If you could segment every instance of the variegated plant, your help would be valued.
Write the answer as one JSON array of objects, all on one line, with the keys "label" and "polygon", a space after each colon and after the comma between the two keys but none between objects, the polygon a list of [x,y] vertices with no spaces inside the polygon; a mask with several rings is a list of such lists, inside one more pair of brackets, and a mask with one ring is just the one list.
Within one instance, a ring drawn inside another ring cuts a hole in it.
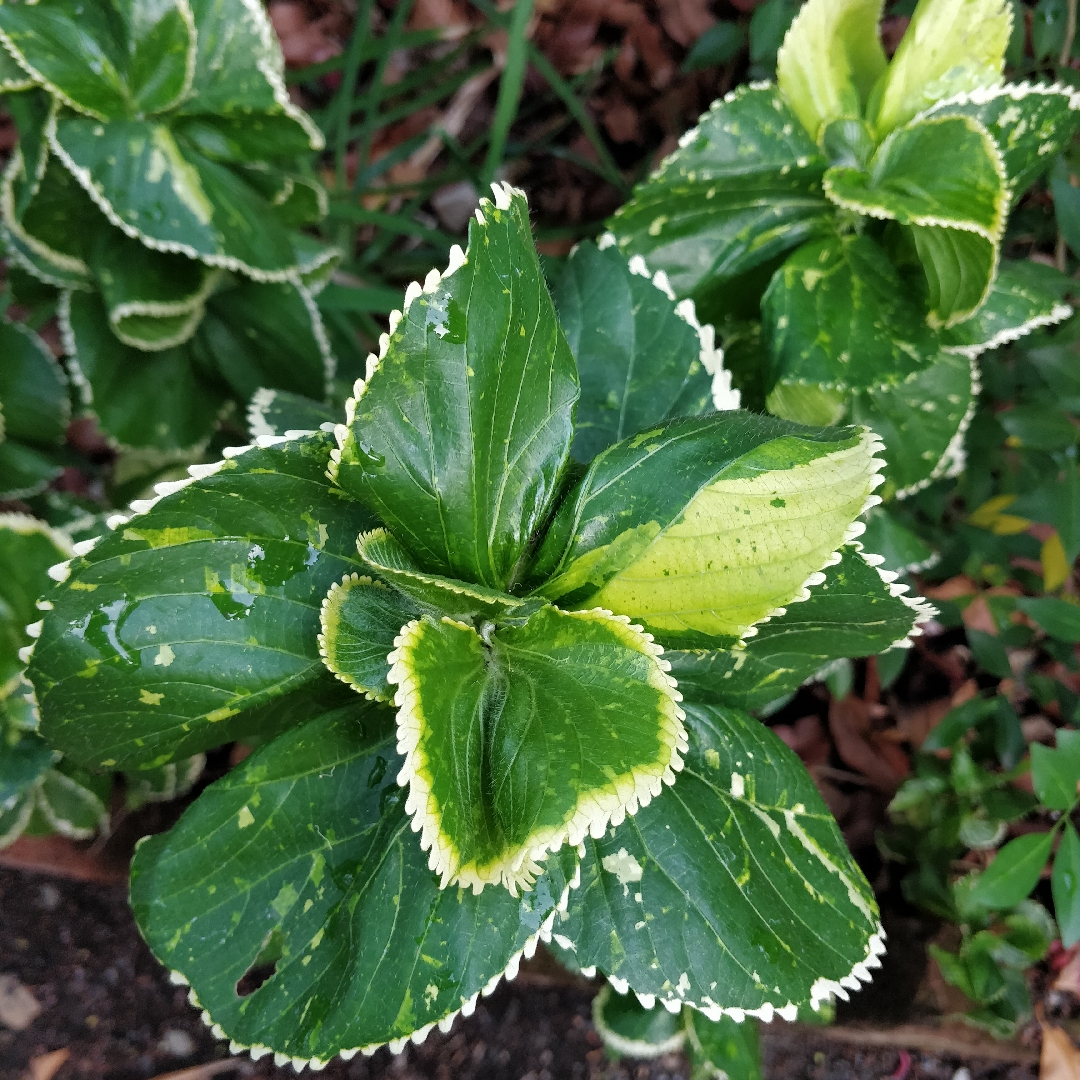
[{"label": "variegated plant", "polygon": [[[1009,209],[1047,167],[1080,124],[1080,96],[1064,85],[1004,84],[1001,72],[1014,9],[1006,0],[921,0],[891,63],[878,40],[881,0],[808,0],[791,26],[778,57],[777,83],[744,85],[717,102],[609,224],[621,249],[665,270],[677,295],[693,297],[704,315],[730,329],[736,383],[776,415],[809,423],[862,422],[879,434],[886,444],[886,498],[908,494],[963,468],[963,440],[979,393],[978,355],[1071,313],[1061,300],[1069,280],[1046,265],[999,258]],[[760,340],[744,324],[760,301]],[[914,544],[878,515],[879,532]]]},{"label": "variegated plant", "polygon": [[3,236],[9,255],[18,266],[59,291],[59,311],[69,366],[83,401],[116,443],[175,453],[206,443],[223,408],[267,384],[322,399],[333,371],[333,357],[312,295],[331,270],[336,254],[299,230],[325,213],[325,193],[296,163],[323,145],[321,133],[286,94],[281,53],[260,0],[124,0],[103,4],[58,0],[0,3],[0,84],[19,127],[20,140],[0,183]]},{"label": "variegated plant", "polygon": [[[444,272],[411,286],[339,423],[296,431],[312,407],[285,395],[260,394],[257,419],[267,433],[110,520],[111,532],[53,568],[30,667],[47,740],[84,768],[154,770],[232,740],[257,737],[259,749],[197,799],[171,831],[143,842],[135,857],[131,899],[144,936],[221,1038],[299,1066],[423,1039],[435,1023],[447,1030],[544,938],[581,970],[599,970],[647,1006],[694,1007],[709,1018],[784,1015],[860,986],[884,949],[875,901],[809,776],[787,746],[741,709],[780,697],[833,657],[866,655],[905,642],[930,613],[861,549],[859,515],[877,500],[880,442],[862,426],[822,430],[733,410],[719,354],[688,301],[677,305],[665,277],[608,245],[585,244],[572,255],[553,302],[540,269],[523,194],[497,185]],[[246,972],[274,973],[249,993]]]},{"label": "variegated plant", "polygon": [[[58,559],[73,555],[73,543],[68,530],[52,528],[38,519],[19,513],[0,514],[0,848],[23,836],[56,832],[72,839],[87,839],[107,826],[112,779],[109,773],[93,772],[61,758],[38,733],[39,717],[33,690],[24,673],[33,640],[40,627],[34,601],[49,586],[48,569]],[[172,798],[190,788],[201,772],[206,759],[201,755],[127,777],[128,806]]]}]

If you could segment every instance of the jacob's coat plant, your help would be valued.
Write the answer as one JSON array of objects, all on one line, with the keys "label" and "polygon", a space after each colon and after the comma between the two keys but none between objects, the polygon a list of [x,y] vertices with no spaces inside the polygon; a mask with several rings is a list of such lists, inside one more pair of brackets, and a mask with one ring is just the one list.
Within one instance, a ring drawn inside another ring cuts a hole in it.
[{"label": "jacob's coat plant", "polygon": [[[620,249],[665,271],[677,295],[694,298],[706,318],[728,321],[737,386],[774,414],[807,423],[864,423],[884,439],[888,497],[907,495],[963,468],[963,441],[979,395],[978,355],[1066,317],[1068,280],[1046,265],[1002,258],[1002,241],[1010,210],[1068,142],[1080,121],[1076,91],[1059,84],[1006,83],[1002,73],[1014,8],[1003,0],[920,0],[895,55],[888,61],[877,33],[883,5],[877,0],[808,0],[794,21],[779,52],[776,83],[745,84],[715,103],[675,151],[609,222]],[[760,329],[738,321],[753,318],[760,301]]]},{"label": "jacob's coat plant", "polygon": [[[286,398],[260,413],[269,432],[110,520],[111,532],[52,567],[30,666],[45,740],[82,768],[150,773],[232,740],[258,735],[260,749],[198,797],[170,832],[144,840],[134,859],[131,900],[144,937],[220,1038],[299,1067],[416,1040],[471,1010],[544,939],[580,970],[600,973],[646,1008],[692,1009],[705,1020],[787,1017],[860,987],[885,949],[875,901],[807,772],[783,743],[743,710],[795,687],[829,659],[878,652],[905,641],[931,613],[861,548],[859,515],[877,500],[880,441],[861,425],[821,429],[731,409],[713,336],[661,275],[610,246],[582,245],[558,286],[558,314],[537,260],[523,194],[497,185],[444,271],[412,286],[338,422],[298,432]],[[246,972],[274,973],[249,993]]]},{"label": "jacob's coat plant", "polygon": [[21,136],[0,183],[0,218],[5,246],[12,263],[56,289],[67,363],[82,402],[116,444],[178,454],[206,444],[220,415],[264,385],[323,399],[335,364],[313,297],[338,255],[302,231],[326,212],[325,192],[300,166],[324,141],[312,120],[288,100],[281,54],[263,6],[258,0],[116,0],[115,4],[44,0],[32,3],[0,2],[0,84]]}]

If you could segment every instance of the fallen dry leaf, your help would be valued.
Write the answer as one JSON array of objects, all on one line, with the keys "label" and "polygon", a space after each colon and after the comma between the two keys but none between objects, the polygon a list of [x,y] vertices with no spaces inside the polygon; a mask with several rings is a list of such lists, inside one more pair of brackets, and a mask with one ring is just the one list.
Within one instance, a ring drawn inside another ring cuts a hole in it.
[{"label": "fallen dry leaf", "polygon": [[24,1075],[24,1080],[50,1080],[70,1056],[70,1049],[63,1048],[32,1058]]},{"label": "fallen dry leaf", "polygon": [[1040,1058],[1039,1080],[1080,1080],[1080,1053],[1064,1030],[1042,1024],[1042,1048]]},{"label": "fallen dry leaf", "polygon": [[12,1030],[25,1031],[42,1012],[42,1007],[33,995],[13,974],[0,974],[0,1023]]},{"label": "fallen dry leaf", "polygon": [[716,18],[710,13],[708,0],[658,0],[661,24],[668,35],[682,46],[688,47],[717,22]]},{"label": "fallen dry leaf", "polygon": [[870,737],[869,720],[870,707],[860,699],[850,695],[842,700],[832,700],[829,709],[829,726],[838,754],[849,767],[866,777],[874,786],[887,793],[894,792],[907,769],[901,771],[896,767],[902,758],[906,766],[906,756],[896,745],[874,740]]},{"label": "fallen dry leaf", "polygon": [[978,592],[978,587],[972,578],[963,575],[958,575],[938,585],[932,586],[926,586],[920,591],[930,599],[955,600],[964,596],[973,595]]},{"label": "fallen dry leaf", "polygon": [[1053,984],[1053,990],[1069,992],[1080,999],[1080,952],[1073,950],[1070,957],[1067,952],[1062,954],[1068,956],[1067,961],[1058,974]]}]

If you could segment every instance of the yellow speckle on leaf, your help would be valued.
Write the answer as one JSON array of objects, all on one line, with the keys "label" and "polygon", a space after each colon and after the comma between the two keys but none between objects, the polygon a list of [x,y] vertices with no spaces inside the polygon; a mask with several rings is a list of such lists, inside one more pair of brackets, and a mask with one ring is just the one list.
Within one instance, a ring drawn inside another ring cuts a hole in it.
[{"label": "yellow speckle on leaf", "polygon": [[208,722],[213,723],[223,720],[238,714],[240,710],[228,707],[223,707],[206,714],[205,718]]},{"label": "yellow speckle on leaf", "polygon": [[238,828],[243,829],[254,823],[254,818],[248,806],[244,804],[238,813]]},{"label": "yellow speckle on leaf", "polygon": [[140,689],[140,702],[144,704],[153,705],[159,705],[164,695],[163,693],[153,693],[146,689]]},{"label": "yellow speckle on leaf", "polygon": [[162,666],[166,667],[170,665],[175,658],[175,654],[169,645],[163,644],[160,648],[154,662],[155,666]]}]

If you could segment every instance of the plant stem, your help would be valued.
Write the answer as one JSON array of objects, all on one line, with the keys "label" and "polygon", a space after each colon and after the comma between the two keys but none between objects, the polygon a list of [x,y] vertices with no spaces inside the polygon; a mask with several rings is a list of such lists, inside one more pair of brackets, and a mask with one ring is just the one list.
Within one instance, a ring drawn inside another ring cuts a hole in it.
[{"label": "plant stem", "polygon": [[520,99],[526,68],[526,32],[533,12],[534,0],[516,0],[508,30],[508,39],[505,65],[501,79],[495,114],[491,128],[491,138],[481,175],[481,190],[486,189],[492,181],[496,170],[501,163],[510,127],[514,119]]},{"label": "plant stem", "polygon": [[1059,66],[1066,67],[1070,66],[1071,52],[1077,26],[1077,0],[1066,0],[1066,24],[1062,48],[1059,58]]}]

